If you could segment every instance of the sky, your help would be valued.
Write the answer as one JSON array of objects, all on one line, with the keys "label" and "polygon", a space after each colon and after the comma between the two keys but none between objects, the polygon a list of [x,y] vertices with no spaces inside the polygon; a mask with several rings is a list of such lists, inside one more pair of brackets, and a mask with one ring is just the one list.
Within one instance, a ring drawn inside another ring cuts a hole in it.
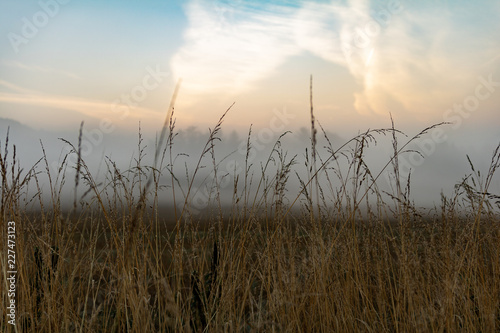
[{"label": "sky", "polygon": [[[224,128],[244,132],[252,124],[257,132],[264,129],[295,131],[310,124],[310,79],[312,75],[314,114],[323,127],[346,139],[368,128],[388,128],[392,116],[397,127],[412,136],[429,125],[447,121],[442,133],[431,133],[421,148],[434,155],[432,146],[447,147],[461,154],[475,154],[479,160],[489,161],[491,153],[500,140],[500,2],[491,0],[418,0],[247,1],[243,0],[133,1],[62,0],[16,1],[0,0],[0,118],[13,120],[35,130],[55,133],[78,130],[80,122],[84,121],[89,131],[99,131],[105,135],[129,133],[136,136],[139,121],[144,132],[155,133],[161,129],[176,84],[181,81],[174,114],[177,125],[182,128],[193,126],[204,131],[213,126],[228,107],[235,102],[224,123]],[[276,125],[278,118],[286,127]]]}]

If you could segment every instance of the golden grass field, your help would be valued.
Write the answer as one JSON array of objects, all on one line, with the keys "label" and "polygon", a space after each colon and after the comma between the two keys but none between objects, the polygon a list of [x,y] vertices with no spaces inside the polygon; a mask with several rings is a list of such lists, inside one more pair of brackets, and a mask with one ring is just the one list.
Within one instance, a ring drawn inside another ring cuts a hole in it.
[{"label": "golden grass field", "polygon": [[[38,178],[51,174],[46,158],[31,170],[20,170],[9,143],[3,142],[0,161],[2,183],[1,206],[1,274],[0,331],[5,332],[500,332],[500,223],[497,197],[487,191],[499,163],[499,148],[494,152],[490,169],[479,174],[473,169],[470,177],[458,180],[454,196],[443,198],[440,206],[432,214],[420,212],[409,197],[411,185],[398,182],[397,156],[406,145],[398,146],[394,129],[367,132],[354,138],[344,148],[352,151],[349,169],[344,171],[340,187],[317,181],[317,174],[333,177],[335,168],[325,169],[323,161],[316,160],[314,122],[312,126],[311,148],[306,167],[310,176],[302,182],[300,198],[284,200],[288,180],[298,166],[275,145],[267,165],[275,177],[256,172],[251,181],[248,170],[235,181],[232,206],[220,204],[216,186],[211,204],[202,214],[190,214],[191,186],[180,190],[172,170],[172,151],[175,147],[175,127],[171,120],[164,132],[165,144],[159,148],[161,161],[154,169],[138,162],[132,171],[120,171],[109,164],[107,181],[98,184],[80,156],[78,143],[69,154],[78,154],[77,176],[66,176],[65,163],[43,190]],[[395,191],[390,202],[384,202],[376,184],[378,178],[363,161],[363,153],[370,138],[386,133],[394,138],[394,156],[386,166],[394,169]],[[9,325],[7,314],[7,220],[16,222],[16,263],[17,267],[16,326]],[[73,209],[63,209],[59,191],[61,183],[68,183],[86,193],[84,203],[76,202]],[[184,201],[169,208],[159,205],[160,179],[167,179]],[[223,117],[211,132],[201,158],[213,159],[213,168],[218,167],[213,154]],[[29,200],[38,203],[38,211],[27,211],[25,201],[28,185],[38,191]],[[197,176],[198,164],[187,178],[190,182]],[[248,191],[250,180],[258,192]]]}]

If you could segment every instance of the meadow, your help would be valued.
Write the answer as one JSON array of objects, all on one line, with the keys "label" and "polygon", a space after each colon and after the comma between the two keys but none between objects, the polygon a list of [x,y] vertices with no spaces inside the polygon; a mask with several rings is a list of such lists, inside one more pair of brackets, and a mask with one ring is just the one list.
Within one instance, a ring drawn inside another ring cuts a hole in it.
[{"label": "meadow", "polygon": [[[400,142],[395,127],[364,132],[337,149],[317,147],[317,137],[324,132],[316,124],[311,108],[311,127],[310,148],[305,153],[305,162],[299,164],[281,148],[281,137],[274,143],[267,160],[260,164],[245,163],[243,174],[226,175],[231,179],[232,199],[230,205],[221,201],[218,177],[214,178],[207,207],[201,213],[192,210],[193,186],[203,166],[221,174],[215,152],[224,115],[209,133],[198,162],[181,175],[174,171],[176,132],[175,123],[170,116],[158,141],[153,165],[144,165],[140,140],[134,165],[122,171],[108,159],[105,179],[95,179],[81,155],[81,132],[79,142],[66,142],[71,148],[56,173],[51,171],[43,150],[38,164],[29,170],[22,169],[7,135],[0,152],[1,192],[1,272],[0,332],[460,332],[498,332],[500,328],[500,238],[499,197],[488,190],[500,162],[500,145],[492,154],[489,170],[475,170],[472,161],[470,175],[458,180],[453,196],[443,198],[434,211],[420,212],[411,198],[411,182],[399,177],[398,157],[414,139],[424,135],[438,124],[425,129],[405,142]],[[7,221],[16,221],[15,249],[17,272],[15,326],[8,324]],[[372,148],[379,135],[392,139],[393,155],[382,172],[373,173],[364,158],[365,151]],[[394,193],[383,193],[377,186],[381,173],[391,171]],[[68,208],[63,207],[62,188],[70,184],[75,188],[74,205]],[[299,177],[299,195],[290,197],[287,189],[291,177]],[[159,203],[166,190],[178,201],[167,207]],[[301,167],[309,176],[302,178],[296,170]],[[69,155],[76,156],[77,164],[69,164]],[[247,152],[251,149],[251,131],[248,135]]]}]

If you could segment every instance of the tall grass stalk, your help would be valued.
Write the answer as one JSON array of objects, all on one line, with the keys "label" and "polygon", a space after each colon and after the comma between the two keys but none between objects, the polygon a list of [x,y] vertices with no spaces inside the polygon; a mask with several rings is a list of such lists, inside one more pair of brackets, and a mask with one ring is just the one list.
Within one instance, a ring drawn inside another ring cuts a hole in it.
[{"label": "tall grass stalk", "polygon": [[[72,150],[62,158],[57,173],[51,173],[43,144],[40,161],[27,171],[22,170],[7,133],[0,157],[1,195],[1,239],[6,240],[6,221],[16,221],[17,294],[16,327],[7,323],[6,242],[1,241],[0,308],[0,331],[5,332],[325,332],[436,332],[467,331],[497,332],[500,326],[500,227],[498,196],[489,189],[500,163],[500,144],[494,152],[490,167],[483,175],[469,159],[472,172],[458,183],[451,198],[442,196],[441,207],[431,214],[418,210],[410,198],[411,181],[400,181],[398,156],[408,152],[409,144],[440,124],[429,127],[399,145],[401,133],[394,127],[363,132],[336,149],[313,114],[311,80],[311,152],[306,154],[305,173],[298,156],[289,156],[282,145],[287,133],[280,136],[261,166],[252,165],[249,157],[253,133],[249,129],[243,174],[224,175],[216,152],[222,125],[229,108],[210,131],[197,163],[182,176],[174,170],[180,154],[175,147],[174,93],[161,134],[156,143],[153,166],[145,164],[145,150],[140,129],[136,157],[128,170],[121,170],[110,157],[105,160],[107,170],[103,180],[95,179],[81,154],[81,135],[76,146],[65,140]],[[202,176],[201,170],[208,160],[216,177],[210,182],[209,207],[197,215],[194,209],[195,184]],[[381,136],[392,137],[393,153],[381,171],[374,172],[368,164],[365,153],[374,147]],[[70,154],[77,155],[74,206],[67,211],[62,204],[62,189],[69,176]],[[232,206],[227,209],[221,201],[221,177],[232,178]],[[393,169],[393,193],[382,192],[378,186],[379,178],[391,165]],[[181,206],[165,213],[159,199],[168,195]],[[297,195],[289,199],[290,177],[297,177],[300,187]],[[323,155],[317,145],[317,128],[329,143]]]}]

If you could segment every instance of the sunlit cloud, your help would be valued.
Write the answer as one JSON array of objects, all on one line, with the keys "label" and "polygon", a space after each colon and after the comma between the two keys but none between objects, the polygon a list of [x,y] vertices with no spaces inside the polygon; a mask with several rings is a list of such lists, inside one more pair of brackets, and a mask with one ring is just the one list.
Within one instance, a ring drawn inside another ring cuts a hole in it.
[{"label": "sunlit cloud", "polygon": [[488,40],[491,36],[477,35],[471,43],[474,44],[475,52],[470,52],[471,45],[459,42],[459,36],[465,34],[459,23],[454,21],[453,17],[429,15],[412,15],[402,12],[380,35],[374,46],[375,50],[370,63],[358,76],[363,84],[363,91],[355,93],[357,110],[364,113],[371,112],[382,114],[402,108],[404,112],[426,116],[437,114],[441,115],[445,109],[464,98],[477,84],[478,76],[486,76],[494,71],[495,64],[483,65],[499,48],[491,45]]},{"label": "sunlit cloud", "polygon": [[238,92],[250,88],[253,83],[268,75],[289,56],[296,54],[299,50],[291,34],[292,28],[292,9],[285,7],[273,6],[260,10],[248,8],[241,2],[239,7],[221,4],[215,5],[199,1],[192,1],[186,8],[188,18],[190,25],[185,34],[185,44],[172,59],[171,63],[174,75],[183,77],[183,89],[196,93],[227,92]]},{"label": "sunlit cloud", "polygon": [[35,65],[30,65],[16,61],[2,61],[2,65],[8,67],[29,71],[33,71],[59,75],[64,76],[75,79],[79,79],[80,77],[73,73],[52,68],[48,67],[44,67]]},{"label": "sunlit cloud", "polygon": [[[357,111],[363,114],[375,113],[385,115],[389,112],[402,112],[427,116],[445,108],[476,86],[478,75],[487,75],[495,69],[494,61],[484,62],[500,52],[499,46],[491,43],[493,30],[490,28],[480,32],[480,23],[477,34],[469,34],[470,26],[465,26],[447,9],[422,12],[409,11],[405,7],[406,1],[396,1],[381,3],[387,7],[377,7],[370,9],[368,1],[351,1],[348,6],[342,6],[336,3],[322,4],[310,3],[301,9],[299,15],[301,24],[298,35],[298,44],[326,60],[346,66],[361,86],[361,90],[354,92],[355,101],[354,106]],[[467,43],[460,39],[468,33]],[[481,23],[480,12],[477,12],[477,21]]]},{"label": "sunlit cloud", "polygon": [[[190,24],[185,34],[185,42],[172,59],[171,64],[174,74],[184,79],[184,89],[197,94],[215,92],[219,93],[244,91],[260,80],[273,74],[275,69],[291,56],[301,53],[308,52],[324,59],[350,68],[355,75],[361,70],[355,68],[357,59],[347,59],[345,46],[353,43],[356,25],[369,19],[368,3],[364,0],[357,0],[344,4],[331,2],[324,4],[311,2],[301,3],[301,7],[279,5],[259,4],[259,9],[251,8],[243,1],[239,1],[234,6],[217,1],[210,4],[199,1],[192,1],[186,7],[186,13]],[[368,49],[363,60],[363,66],[367,60]]]},{"label": "sunlit cloud", "polygon": [[0,80],[0,86],[1,86],[15,92],[26,94],[36,94],[36,91],[22,87],[20,86],[4,80]]},{"label": "sunlit cloud", "polygon": [[[323,59],[347,68],[359,85],[359,90],[353,92],[355,110],[362,114],[378,114],[386,116],[389,112],[410,114],[425,118],[449,106],[475,86],[478,76],[490,74],[498,64],[494,61],[487,62],[500,53],[499,45],[491,42],[495,29],[500,32],[500,23],[481,32],[481,13],[490,9],[482,8],[477,13],[471,12],[467,19],[472,20],[477,16],[477,25],[474,33],[448,5],[419,12],[418,7],[405,8],[411,3],[401,0],[374,3],[367,0],[354,0],[346,3],[331,1],[327,3],[303,2],[298,6],[279,6],[259,5],[260,9],[247,10],[245,2],[240,1],[234,6],[218,2],[211,3],[193,1],[185,8],[190,24],[185,36],[185,42],[175,55],[171,63],[175,75],[185,78],[184,89],[197,94],[235,92],[251,88],[255,83],[273,74],[275,69],[289,57],[302,52],[308,52]],[[491,4],[492,11],[498,11],[498,5]],[[467,43],[460,39],[467,34]]]},{"label": "sunlit cloud", "polygon": [[[26,89],[0,79],[0,85],[11,90],[9,91],[0,92],[0,103],[7,103],[55,109],[67,111],[72,111],[95,119],[124,120],[128,120],[132,123],[136,124],[137,120],[146,121],[157,123],[161,116],[156,112],[150,109],[138,106],[132,107],[111,102],[70,97],[66,96],[50,95]],[[34,115],[35,118],[40,115]]]},{"label": "sunlit cloud", "polygon": [[302,7],[295,13],[296,18],[294,28],[294,33],[296,42],[302,49],[310,52],[326,60],[345,66],[352,66],[358,59],[349,57],[349,53],[356,43],[354,40],[360,22],[366,22],[369,18],[367,1],[363,0],[354,0],[344,4],[332,1],[328,3],[318,3],[312,2],[304,3]]}]

